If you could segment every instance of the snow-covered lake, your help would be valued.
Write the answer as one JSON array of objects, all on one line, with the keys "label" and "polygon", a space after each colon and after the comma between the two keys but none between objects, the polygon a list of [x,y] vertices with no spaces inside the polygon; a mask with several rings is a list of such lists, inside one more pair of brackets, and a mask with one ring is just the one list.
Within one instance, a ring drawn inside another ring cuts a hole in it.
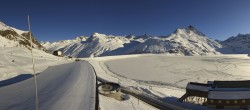
[{"label": "snow-covered lake", "polygon": [[231,55],[209,56],[181,56],[159,55],[145,55],[137,57],[131,57],[115,59],[108,60],[104,62],[105,66],[113,73],[126,78],[132,79],[143,82],[157,84],[172,86],[180,88],[185,88],[186,84],[191,81],[194,82],[201,82],[205,83],[212,80],[246,80],[250,79],[250,58],[246,55]]},{"label": "snow-covered lake", "polygon": [[139,90],[145,93],[155,95],[160,97],[167,102],[179,104],[188,108],[195,109],[200,109],[205,110],[210,109],[205,106],[198,105],[186,103],[180,103],[176,100],[181,97],[185,92],[185,88],[188,82],[195,82],[206,83],[207,81],[220,80],[250,80],[250,58],[246,55],[227,55],[205,56],[180,56],[165,54],[140,54],[138,55],[130,55],[112,56],[91,58],[85,59],[91,63],[94,67],[96,71],[98,77],[100,77],[110,81],[119,83],[123,86],[128,87],[134,87]]}]

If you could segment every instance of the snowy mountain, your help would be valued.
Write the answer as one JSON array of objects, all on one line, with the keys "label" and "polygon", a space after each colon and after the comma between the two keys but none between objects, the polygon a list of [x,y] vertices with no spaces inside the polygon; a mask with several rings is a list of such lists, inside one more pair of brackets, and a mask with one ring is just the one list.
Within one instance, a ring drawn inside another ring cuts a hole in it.
[{"label": "snowy mountain", "polygon": [[164,37],[152,37],[148,39],[144,42],[135,46],[134,46],[126,52],[127,54],[142,53],[175,53],[185,55],[201,55],[214,54],[218,54],[220,53],[215,50],[222,47],[221,46],[218,42],[208,38],[203,34],[190,25],[188,28],[181,28],[177,29],[174,33],[168,36]]},{"label": "snowy mountain", "polygon": [[238,34],[237,36],[233,36],[224,41],[221,42],[221,44],[225,47],[220,49],[220,50],[222,53],[229,54],[249,54],[250,52],[250,34]]},{"label": "snowy mountain", "polygon": [[98,56],[119,55],[130,54],[153,53],[169,53],[185,55],[200,55],[217,54],[221,54],[216,50],[222,47],[219,43],[211,39],[207,38],[204,34],[197,30],[192,26],[185,28],[179,28],[173,33],[168,36],[150,36],[146,35],[136,36],[131,35],[125,36],[117,36],[95,33],[89,37],[83,37],[84,40],[75,40],[77,39],[71,40],[61,41],[52,43],[46,42],[42,43],[43,46],[50,51],[59,50],[63,51],[64,55],[75,57],[93,57]]},{"label": "snowy mountain", "polygon": [[58,50],[62,48],[66,48],[66,46],[70,45],[70,44],[79,42],[86,41],[88,37],[84,36],[79,36],[81,37],[76,37],[75,39],[71,40],[64,40],[56,42],[53,42],[51,43],[47,41],[45,42],[42,41],[41,43],[43,46],[44,47],[50,51]]},{"label": "snowy mountain", "polygon": [[[8,26],[2,22],[0,22],[0,47],[30,47],[30,41],[29,43],[30,36],[29,38],[29,33],[28,31],[24,31]],[[45,48],[37,41],[33,35],[32,34],[32,39],[34,43],[33,45],[35,47],[33,48],[42,49],[44,50]]]}]

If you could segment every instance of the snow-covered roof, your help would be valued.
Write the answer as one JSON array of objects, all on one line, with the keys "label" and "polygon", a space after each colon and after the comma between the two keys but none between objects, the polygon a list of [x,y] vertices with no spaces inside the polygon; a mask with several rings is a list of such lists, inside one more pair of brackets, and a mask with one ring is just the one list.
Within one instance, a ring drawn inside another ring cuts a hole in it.
[{"label": "snow-covered roof", "polygon": [[229,100],[244,99],[250,99],[250,91],[210,91],[208,95],[208,99],[214,99]]}]

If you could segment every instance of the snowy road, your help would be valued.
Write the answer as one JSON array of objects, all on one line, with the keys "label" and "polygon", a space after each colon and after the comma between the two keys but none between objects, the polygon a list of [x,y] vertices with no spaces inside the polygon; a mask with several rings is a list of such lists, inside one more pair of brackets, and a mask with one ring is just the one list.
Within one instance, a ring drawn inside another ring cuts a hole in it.
[{"label": "snowy road", "polygon": [[[84,61],[79,62],[71,63],[51,67],[39,74],[37,77],[38,84],[39,110],[94,110],[96,103],[96,77],[94,71],[89,63]],[[0,88],[0,110],[35,110],[35,94],[34,77],[26,80],[12,85],[6,86]]]}]

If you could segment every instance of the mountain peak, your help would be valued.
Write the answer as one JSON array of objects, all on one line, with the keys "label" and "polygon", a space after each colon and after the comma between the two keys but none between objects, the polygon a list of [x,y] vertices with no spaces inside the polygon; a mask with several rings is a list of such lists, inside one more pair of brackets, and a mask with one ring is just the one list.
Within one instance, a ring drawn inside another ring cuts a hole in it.
[{"label": "mountain peak", "polygon": [[200,35],[201,36],[205,36],[205,34],[204,34],[195,28],[194,26],[190,25],[189,25],[187,29],[186,27],[187,32],[193,31],[194,33]]},{"label": "mountain peak", "polygon": [[107,36],[105,34],[101,34],[101,33],[94,32],[91,36],[92,37],[98,37]]},{"label": "mountain peak", "polygon": [[10,28],[4,23],[0,21],[0,30],[6,30]]},{"label": "mountain peak", "polygon": [[196,30],[191,24],[190,26],[189,24],[188,29],[192,30]]}]

